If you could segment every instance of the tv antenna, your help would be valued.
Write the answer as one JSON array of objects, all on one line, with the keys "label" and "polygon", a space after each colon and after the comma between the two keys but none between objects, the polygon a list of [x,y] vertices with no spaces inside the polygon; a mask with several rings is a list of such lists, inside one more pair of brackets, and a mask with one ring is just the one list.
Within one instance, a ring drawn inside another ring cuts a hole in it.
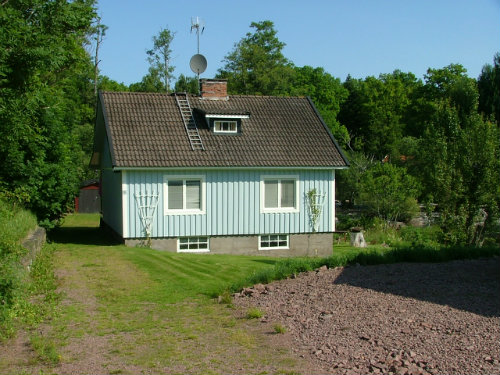
[{"label": "tv antenna", "polygon": [[205,27],[203,21],[198,17],[194,17],[196,18],[191,18],[191,33],[196,28],[197,40],[197,54],[191,57],[190,63],[190,67],[193,72],[197,74],[198,81],[201,74],[206,70],[207,66],[207,61],[205,57],[200,53],[199,41],[200,33],[203,33]]},{"label": "tv antenna", "polygon": [[194,17],[196,18],[191,18],[191,31],[192,33],[193,29],[196,29],[197,39],[197,52],[199,55],[200,51],[199,44],[200,31],[200,29],[202,34],[205,28],[203,20],[202,20],[198,17]]}]

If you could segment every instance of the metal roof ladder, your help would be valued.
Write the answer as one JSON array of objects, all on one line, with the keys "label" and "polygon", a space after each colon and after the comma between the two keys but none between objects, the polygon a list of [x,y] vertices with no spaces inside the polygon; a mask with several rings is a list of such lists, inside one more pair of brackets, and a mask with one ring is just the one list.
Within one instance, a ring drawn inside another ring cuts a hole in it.
[{"label": "metal roof ladder", "polygon": [[203,143],[199,134],[198,130],[193,114],[189,101],[187,93],[176,93],[175,96],[184,124],[188,137],[192,150],[205,150]]}]

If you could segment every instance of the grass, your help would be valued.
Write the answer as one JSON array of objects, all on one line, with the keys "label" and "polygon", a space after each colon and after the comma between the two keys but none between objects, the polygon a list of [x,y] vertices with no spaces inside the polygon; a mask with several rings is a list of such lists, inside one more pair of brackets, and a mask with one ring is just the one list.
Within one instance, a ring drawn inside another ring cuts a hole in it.
[{"label": "grass", "polygon": [[18,243],[28,234],[28,232],[36,227],[37,221],[35,215],[16,204],[10,203],[1,198],[0,199],[0,243],[9,243],[13,242]]},{"label": "grass", "polygon": [[286,333],[287,329],[282,325],[278,323],[273,326],[274,333],[278,334],[282,334]]},{"label": "grass", "polygon": [[21,242],[28,232],[36,227],[36,219],[34,215],[28,211],[23,209],[18,205],[10,203],[0,197],[0,340],[4,339],[13,335],[16,330],[16,321],[27,313],[26,309],[28,294],[26,291],[29,286],[29,276],[26,269],[21,266],[21,260],[28,251],[21,246]]},{"label": "grass", "polygon": [[[374,264],[401,261],[438,261],[464,257],[498,254],[498,248],[489,250],[416,248],[412,247],[391,249],[381,246],[364,249],[354,249],[346,245],[336,245],[330,258],[302,258],[278,259],[243,256],[205,254],[177,254],[142,248],[130,248],[117,244],[102,234],[98,228],[100,216],[89,214],[68,215],[62,227],[50,233],[51,244],[33,271],[39,281],[33,284],[33,293],[46,306],[56,306],[59,297],[55,292],[54,268],[59,270],[60,278],[58,282],[65,292],[64,303],[58,304],[55,313],[49,307],[41,316],[52,316],[45,321],[43,335],[31,334],[31,343],[37,355],[37,361],[44,363],[43,372],[51,372],[58,361],[72,361],[79,364],[89,360],[77,350],[99,341],[108,366],[106,372],[114,371],[126,373],[149,372],[160,373],[166,370],[182,373],[229,373],[243,363],[248,373],[265,365],[292,372],[301,367],[290,352],[270,350],[259,330],[260,325],[256,318],[262,317],[263,311],[248,311],[247,319],[237,319],[231,310],[231,292],[246,286],[267,282],[301,272],[312,270],[324,265],[331,267],[353,264]],[[13,363],[0,361],[0,373],[14,368]],[[287,328],[274,326],[274,333],[284,333]]]},{"label": "grass", "polygon": [[256,308],[249,308],[246,315],[247,319],[261,319],[264,314],[260,309]]},{"label": "grass", "polygon": [[[101,342],[108,364],[107,371],[119,371],[125,373],[142,371],[160,373],[168,368],[180,373],[193,372],[211,373],[230,372],[242,362],[249,371],[265,364],[283,368],[295,368],[297,362],[290,353],[283,351],[276,354],[259,335],[260,325],[255,321],[237,319],[231,310],[213,298],[217,292],[242,275],[273,268],[276,260],[244,256],[184,254],[172,254],[144,248],[130,248],[115,243],[104,236],[98,228],[98,215],[67,215],[62,227],[51,232],[48,237],[52,243],[54,268],[62,271],[60,283],[66,293],[64,302],[59,305],[51,320],[44,322],[43,335],[30,335],[30,342],[36,354],[35,362],[43,365],[43,372],[53,372],[57,361],[87,361],[78,348]],[[14,364],[0,361],[0,373],[12,368]]]}]

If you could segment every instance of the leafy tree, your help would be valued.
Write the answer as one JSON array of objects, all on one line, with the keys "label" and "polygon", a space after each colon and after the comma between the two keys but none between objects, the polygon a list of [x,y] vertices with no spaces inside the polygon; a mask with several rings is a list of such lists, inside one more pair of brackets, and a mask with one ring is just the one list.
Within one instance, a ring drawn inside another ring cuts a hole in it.
[{"label": "leafy tree", "polygon": [[472,244],[477,237],[477,216],[480,210],[485,210],[490,224],[498,215],[498,208],[500,197],[498,183],[500,176],[500,134],[497,127],[490,122],[482,120],[478,113],[470,113],[466,118],[462,118],[458,109],[444,101],[439,106],[426,133],[421,140],[421,153],[419,157],[421,163],[420,176],[424,186],[424,195],[432,196],[441,214],[441,224],[448,243]]},{"label": "leafy tree", "polygon": [[336,173],[337,178],[336,185],[336,195],[337,199],[341,200],[343,205],[353,206],[355,204],[359,203],[358,201],[360,193],[360,186],[364,175],[376,162],[373,157],[369,158],[363,153],[350,150],[346,153],[351,166],[348,169],[340,170]]},{"label": "leafy tree", "polygon": [[448,243],[473,244],[478,238],[478,225],[477,215],[484,211],[488,218],[488,223],[492,223],[498,215],[500,196],[497,182],[500,178],[500,152],[498,127],[488,121],[484,121],[478,113],[478,92],[474,80],[466,76],[465,69],[459,65],[450,65],[442,69],[429,69],[426,79],[425,90],[428,100],[433,103],[428,120],[418,148],[419,152],[415,160],[416,166],[413,173],[418,176],[423,186],[422,198],[431,197],[437,203],[441,216],[441,225]]},{"label": "leafy tree", "polygon": [[93,120],[92,62],[84,47],[95,15],[94,0],[55,1],[33,0],[6,1],[0,4],[0,102],[0,136],[4,140],[0,145],[0,190],[26,205],[35,212],[40,220],[52,220],[63,214],[71,203],[80,179],[85,173],[82,162],[84,152],[77,137],[81,130],[89,127]]},{"label": "leafy tree", "polygon": [[188,77],[181,74],[176,82],[175,87],[175,91],[178,92],[187,92],[193,94],[199,94],[199,82],[197,78],[195,77]]},{"label": "leafy tree", "polygon": [[360,182],[360,201],[364,204],[368,206],[370,212],[376,216],[388,221],[405,221],[410,219],[418,210],[417,198],[419,190],[417,180],[406,172],[405,168],[398,167],[391,163],[377,163],[365,172]]},{"label": "leafy tree", "polygon": [[150,64],[149,74],[154,77],[156,74],[160,78],[163,85],[163,91],[170,92],[170,81],[173,77],[173,72],[175,67],[171,65],[171,55],[172,51],[170,48],[171,42],[173,41],[175,33],[171,32],[168,28],[164,29],[161,29],[158,35],[153,37],[153,48],[147,51],[148,56],[148,60]]},{"label": "leafy tree", "polygon": [[114,91],[118,92],[129,91],[129,87],[123,83],[120,83],[106,76],[102,75],[100,75],[98,81],[98,86],[99,90],[106,91]]},{"label": "leafy tree", "polygon": [[284,95],[290,91],[290,82],[293,75],[293,65],[282,53],[285,44],[277,38],[277,32],[272,21],[267,20],[260,22],[252,22],[250,27],[256,30],[252,33],[248,33],[236,44],[232,52],[225,56],[225,66],[219,70],[218,78],[228,78],[228,90],[230,94]]},{"label": "leafy tree", "polygon": [[500,126],[500,53],[497,53],[494,57],[494,61],[493,65],[487,64],[483,66],[482,70],[477,82],[479,94],[479,101],[478,108],[480,112],[489,117],[493,115],[498,125]]},{"label": "leafy tree", "polygon": [[149,67],[148,74],[145,75],[140,82],[129,84],[129,90],[133,92],[165,92],[166,90],[160,74],[159,70],[153,67]]},{"label": "leafy tree", "polygon": [[329,127],[336,139],[340,141],[343,145],[347,143],[349,136],[346,128],[337,120],[337,116],[340,110],[340,107],[347,97],[348,92],[342,85],[339,79],[332,76],[321,68],[315,68],[308,66],[294,68],[294,74],[290,90],[290,95],[301,96],[310,96],[325,122]]},{"label": "leafy tree", "polygon": [[343,86],[350,92],[339,113],[338,119],[348,130],[351,137],[350,147],[381,160],[384,156],[393,152],[401,138],[406,135],[410,120],[410,112],[414,98],[414,94],[422,84],[412,73],[405,73],[397,70],[390,74],[381,74],[379,78],[368,77],[363,80],[358,80],[348,77]]}]

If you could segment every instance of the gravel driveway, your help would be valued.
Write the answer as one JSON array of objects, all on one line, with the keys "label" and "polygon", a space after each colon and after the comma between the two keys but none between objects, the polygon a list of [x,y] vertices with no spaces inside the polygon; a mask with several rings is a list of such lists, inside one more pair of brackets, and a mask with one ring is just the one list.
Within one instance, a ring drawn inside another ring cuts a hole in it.
[{"label": "gravel driveway", "polygon": [[266,313],[261,321],[270,325],[279,323],[287,328],[284,339],[291,342],[294,351],[320,373],[347,374],[373,373],[396,374],[500,374],[500,257],[470,260],[431,264],[414,263],[322,269],[299,275],[295,278],[275,282],[266,286],[258,285],[235,296],[234,303],[243,309],[256,306]]}]

